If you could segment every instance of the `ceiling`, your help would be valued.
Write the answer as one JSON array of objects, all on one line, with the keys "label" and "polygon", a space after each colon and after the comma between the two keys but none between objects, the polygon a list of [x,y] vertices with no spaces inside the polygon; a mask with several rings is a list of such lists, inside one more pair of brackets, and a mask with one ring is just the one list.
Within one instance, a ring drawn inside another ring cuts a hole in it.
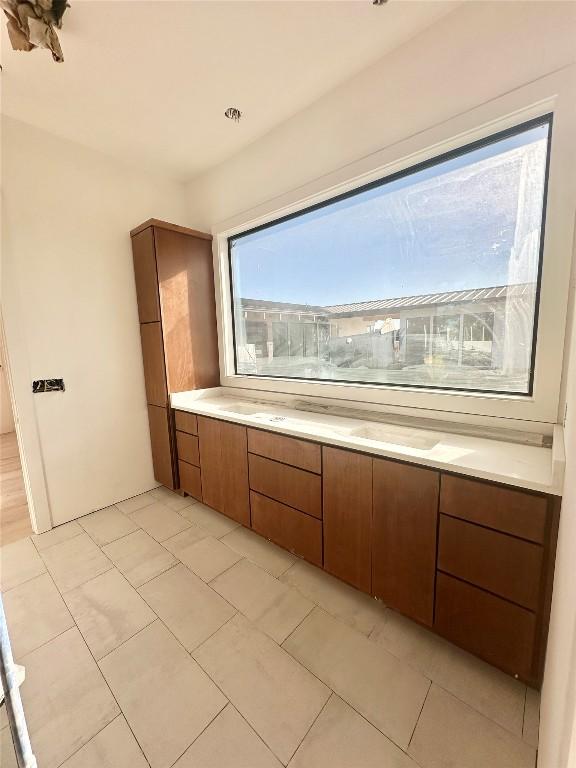
[{"label": "ceiling", "polygon": [[[226,159],[458,6],[454,0],[391,0],[386,6],[373,6],[371,0],[244,1],[134,0],[73,0],[59,35],[65,55],[64,64],[54,64],[48,51],[12,52],[2,20],[3,113],[85,146],[184,181]],[[244,112],[239,125],[225,118],[223,112],[231,105]]]}]

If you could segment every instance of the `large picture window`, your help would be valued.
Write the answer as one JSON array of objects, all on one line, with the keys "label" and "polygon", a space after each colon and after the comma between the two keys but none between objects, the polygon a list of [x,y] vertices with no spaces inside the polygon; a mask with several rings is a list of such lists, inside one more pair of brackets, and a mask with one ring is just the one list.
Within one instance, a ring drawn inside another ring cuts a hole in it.
[{"label": "large picture window", "polygon": [[240,375],[390,386],[530,395],[532,390],[551,122],[551,116],[544,116],[320,204],[228,239],[230,264],[236,373]]}]

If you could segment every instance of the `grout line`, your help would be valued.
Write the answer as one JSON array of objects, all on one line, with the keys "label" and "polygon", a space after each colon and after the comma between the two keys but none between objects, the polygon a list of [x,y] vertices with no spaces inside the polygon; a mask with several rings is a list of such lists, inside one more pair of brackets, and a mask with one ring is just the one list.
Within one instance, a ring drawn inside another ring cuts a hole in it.
[{"label": "grout line", "polygon": [[309,601],[312,603],[312,607],[284,639],[279,645],[288,653],[291,653],[286,649],[284,647],[284,643],[288,641],[289,639],[300,627],[309,617],[316,608],[320,608],[313,601]]},{"label": "grout line", "polygon": [[[247,557],[240,556],[240,559],[231,565],[226,568],[220,573],[209,581],[205,583],[213,589],[216,593],[220,595],[213,587],[213,583],[222,576],[227,573],[231,570],[237,565],[245,560],[250,562]],[[231,549],[232,552],[239,555],[236,551]],[[268,573],[267,570],[263,572]]]},{"label": "grout line", "polygon": [[[224,711],[228,706],[232,706],[230,701],[226,696],[226,703],[209,721],[202,729],[193,740],[176,759],[173,763],[170,764],[170,768],[172,768],[188,751],[192,746],[203,734],[214,722]],[[211,682],[213,682],[210,677]]]},{"label": "grout line", "polygon": [[330,692],[326,700],[313,720],[289,758],[285,764],[287,767],[293,759],[305,740],[308,735],[334,696],[338,695],[328,686],[326,686]]},{"label": "grout line", "polygon": [[406,747],[406,753],[407,755],[411,744],[423,711],[430,692],[433,684],[433,682],[429,679],[429,684],[420,709],[418,716],[415,721],[414,726],[411,733],[410,738]]},{"label": "grout line", "polygon": [[528,693],[527,688],[525,689],[524,702],[523,714],[522,721],[521,733],[521,737],[524,741],[524,735],[526,719],[527,700],[528,696],[527,695]]},{"label": "grout line", "polygon": [[240,613],[236,608],[235,613],[226,620],[222,625],[203,640],[191,651],[187,651],[192,658],[198,663],[206,674],[212,679],[210,675],[204,669],[198,660],[193,656],[197,652],[209,641],[221,630]]},{"label": "grout line", "polygon": [[43,560],[42,561],[42,565],[44,566],[44,570],[41,572],[16,584],[8,589],[0,588],[0,594],[5,595],[23,585],[28,583],[31,581],[49,573]]},{"label": "grout line", "polygon": [[56,768],[60,768],[64,765],[86,747],[107,728],[114,723],[120,718],[124,721],[134,737],[136,743],[147,765],[150,767],[150,764],[146,757],[129,724],[126,717],[120,708],[120,713],[100,729],[86,742],[82,745],[55,767]]},{"label": "grout line", "polygon": [[[38,554],[42,557],[42,553],[56,546],[58,546],[74,539],[86,532],[82,527],[77,520],[73,520],[68,523],[62,524],[62,526],[71,523],[76,523],[81,529],[74,535],[62,540],[49,545],[42,550],[37,547],[33,537],[45,535],[43,534],[33,534],[29,536],[30,539]],[[61,526],[57,526],[44,533],[49,533],[54,530]]]}]

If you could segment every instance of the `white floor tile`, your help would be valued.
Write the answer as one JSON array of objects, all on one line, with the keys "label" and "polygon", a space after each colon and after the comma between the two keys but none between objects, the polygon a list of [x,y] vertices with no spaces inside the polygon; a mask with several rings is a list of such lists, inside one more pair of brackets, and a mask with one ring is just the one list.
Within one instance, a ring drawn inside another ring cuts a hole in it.
[{"label": "white floor tile", "polygon": [[197,502],[180,510],[180,514],[192,523],[198,525],[215,538],[219,538],[239,527],[239,524],[224,515],[201,503]]},{"label": "white floor tile", "polygon": [[100,547],[125,536],[137,530],[138,526],[126,515],[121,512],[117,507],[111,506],[93,513],[82,518],[80,518],[79,523],[86,532]]},{"label": "white floor tile", "polygon": [[152,768],[170,768],[226,704],[226,699],[214,684],[160,621],[156,621],[100,661],[100,666]]},{"label": "white floor tile", "polygon": [[159,542],[161,542],[180,533],[190,527],[190,523],[175,511],[171,509],[159,502],[154,503],[130,514],[131,520],[146,531],[151,536]]},{"label": "white floor tile", "polygon": [[207,536],[187,547],[179,550],[178,557],[188,568],[205,581],[209,582],[239,561],[242,556],[212,536]]},{"label": "white floor tile", "polygon": [[74,626],[74,622],[60,594],[55,586],[49,574],[45,573],[16,587],[3,595],[3,601],[14,659],[18,661],[26,654],[34,650]]},{"label": "white floor tile", "polygon": [[380,732],[338,697],[333,695],[317,719],[289,764],[289,768],[418,768],[417,764]]},{"label": "white floor tile", "polygon": [[258,627],[278,643],[282,643],[286,638],[314,607],[313,603],[305,598],[297,591],[282,583],[261,568],[246,560],[242,560],[212,582],[211,586],[229,602],[239,610]]},{"label": "white floor tile", "polygon": [[85,640],[96,659],[101,658],[156,619],[156,616],[139,594],[115,568],[64,594],[65,600]]},{"label": "white floor tile", "polygon": [[42,557],[58,588],[62,593],[78,586],[113,567],[110,561],[88,535],[82,532],[82,534],[58,544],[52,546],[42,551]]},{"label": "white floor tile", "polygon": [[336,620],[316,607],[284,643],[283,647],[312,672],[402,749],[406,750],[431,683],[426,678],[357,631]]},{"label": "white floor tile", "polygon": [[285,764],[290,759],[329,696],[329,690],[273,641],[257,629],[244,617],[236,616],[192,654],[223,691],[233,704],[279,759]]},{"label": "white floor tile", "polygon": [[140,530],[134,533],[103,547],[104,552],[133,586],[137,587],[177,564],[176,558],[144,531]]},{"label": "white floor tile", "polygon": [[3,593],[29,580],[38,576],[46,571],[46,567],[30,538],[27,538],[4,546],[0,547],[0,587]]},{"label": "white floor tile", "polygon": [[84,746],[63,764],[61,768],[148,768],[148,763],[123,716],[119,716],[103,729]]},{"label": "white floor tile", "polygon": [[265,539],[252,531],[243,527],[239,527],[222,538],[222,542],[276,577],[285,572],[296,560],[295,556]]},{"label": "white floor tile", "polygon": [[540,693],[532,688],[527,688],[525,707],[525,712],[523,728],[523,738],[527,743],[536,748],[539,741],[539,733]]},{"label": "white floor tile", "polygon": [[135,511],[153,503],[156,501],[153,491],[147,492],[116,503],[115,506],[119,508],[122,513],[129,514]]},{"label": "white floor tile", "polygon": [[191,651],[207,639],[235,614],[235,609],[230,605],[199,578],[183,565],[180,564],[143,585],[139,590],[141,595],[187,650]]},{"label": "white floor tile", "polygon": [[381,603],[310,564],[300,559],[285,573],[281,576],[280,580],[294,587],[304,595],[333,616],[343,621],[364,634],[368,635],[381,620],[385,609]]},{"label": "white floor tile", "polygon": [[521,736],[526,686],[513,678],[471,655],[406,618],[388,609],[384,620],[375,628],[370,638],[441,686],[472,707],[517,735]]},{"label": "white floor tile", "polygon": [[21,661],[26,670],[26,678],[21,688],[25,714],[34,752],[40,768],[56,768],[100,731],[119,714],[119,710],[96,664],[77,629],[72,628],[24,657]]},{"label": "white floor tile", "polygon": [[39,552],[41,552],[50,547],[70,539],[83,533],[83,530],[76,520],[68,523],[57,526],[49,531],[44,533],[32,536],[33,542]]},{"label": "white floor tile", "polygon": [[208,727],[176,763],[174,768],[282,768],[282,765],[264,743],[237,712],[230,703]]},{"label": "white floor tile", "polygon": [[518,768],[535,768],[536,751],[522,740],[483,716],[433,683],[431,688],[408,751],[411,756],[424,768]]}]

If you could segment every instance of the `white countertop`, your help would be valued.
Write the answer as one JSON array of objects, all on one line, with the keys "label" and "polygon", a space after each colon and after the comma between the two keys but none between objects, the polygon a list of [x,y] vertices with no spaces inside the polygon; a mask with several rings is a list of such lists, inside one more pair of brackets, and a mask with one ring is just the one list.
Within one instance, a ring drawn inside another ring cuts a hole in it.
[{"label": "white countertop", "polygon": [[217,388],[171,394],[171,406],[177,409],[335,446],[400,460],[541,492],[561,495],[564,473],[563,427],[555,426],[552,447],[543,447],[480,437],[386,423],[379,413],[378,420],[370,421],[370,412],[365,413],[367,418],[350,418],[328,413],[317,413],[295,408],[289,399],[282,403],[229,395],[229,390]]}]

